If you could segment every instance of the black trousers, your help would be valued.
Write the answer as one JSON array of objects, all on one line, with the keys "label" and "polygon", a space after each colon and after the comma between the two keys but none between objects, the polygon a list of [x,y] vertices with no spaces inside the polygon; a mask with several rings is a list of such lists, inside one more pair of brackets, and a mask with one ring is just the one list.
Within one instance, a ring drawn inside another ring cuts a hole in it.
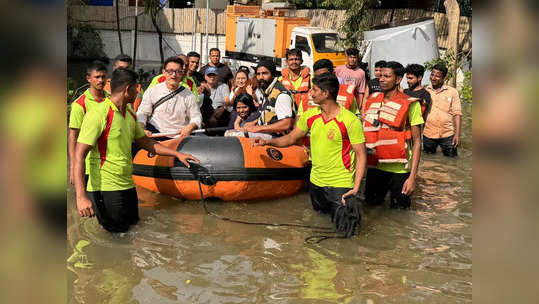
[{"label": "black trousers", "polygon": [[96,191],[88,192],[98,221],[103,227],[105,229],[110,232],[126,232],[129,228],[129,226],[138,223],[139,219],[138,208],[138,199],[135,187],[130,189],[115,191]]},{"label": "black trousers", "polygon": [[423,146],[425,154],[433,154],[436,152],[438,145],[440,145],[443,155],[449,157],[456,157],[458,156],[457,152],[457,148],[453,146],[453,143],[452,143],[454,136],[447,137],[445,138],[433,139],[423,136]]},{"label": "black trousers", "polygon": [[366,180],[365,197],[367,205],[380,205],[384,203],[388,190],[390,193],[390,207],[404,209],[409,208],[411,204],[410,196],[402,194],[402,188],[405,181],[409,177],[410,173],[395,173],[383,171],[375,168],[368,168]]},{"label": "black trousers", "polygon": [[335,210],[338,206],[342,205],[341,199],[343,194],[351,190],[352,188],[323,187],[320,187],[310,182],[309,188],[310,196],[312,204],[314,210],[320,213],[328,214],[332,217]]}]

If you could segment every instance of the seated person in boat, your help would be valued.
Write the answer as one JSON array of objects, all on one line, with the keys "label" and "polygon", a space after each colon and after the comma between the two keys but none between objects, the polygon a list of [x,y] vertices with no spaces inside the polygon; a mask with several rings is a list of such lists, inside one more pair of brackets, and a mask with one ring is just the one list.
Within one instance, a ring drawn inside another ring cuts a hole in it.
[{"label": "seated person in boat", "polygon": [[311,145],[312,167],[310,175],[310,193],[313,209],[321,213],[326,213],[333,216],[338,207],[345,204],[345,198],[349,196],[355,196],[359,190],[361,180],[365,172],[366,166],[366,155],[365,138],[359,118],[335,101],[338,95],[339,83],[335,75],[327,73],[315,76],[313,80],[313,85],[310,92],[313,102],[320,106],[308,110],[300,116],[296,125],[292,132],[282,137],[265,140],[259,137],[253,140],[253,145],[270,145],[278,147],[286,147],[294,144],[306,136],[309,131],[311,135]]},{"label": "seated person in boat", "polygon": [[254,125],[257,123],[260,114],[255,106],[253,98],[250,94],[246,93],[240,93],[234,98],[234,102],[233,106],[234,110],[232,111],[228,128],[231,129],[240,130],[244,128],[247,124]]},{"label": "seated person in boat", "polygon": [[166,80],[150,88],[144,93],[142,101],[136,113],[138,120],[146,131],[146,135],[151,136],[152,133],[175,133],[184,136],[189,136],[193,130],[201,127],[202,122],[202,118],[198,104],[194,95],[190,90],[181,85],[184,63],[180,58],[175,56],[167,59],[164,64],[164,69]]},{"label": "seated person in boat", "polygon": [[276,67],[274,63],[270,61],[264,61],[259,63],[256,69],[256,75],[258,83],[258,87],[255,93],[258,99],[260,116],[256,125],[246,125],[245,130],[249,132],[258,132],[271,134],[275,137],[285,135],[292,129],[296,113],[296,109],[295,104],[290,93],[278,80],[276,76]]},{"label": "seated person in boat", "polygon": [[[111,96],[95,106],[85,117],[81,126],[76,146],[74,163],[74,172],[77,206],[80,216],[89,217],[96,215],[99,223],[109,232],[124,232],[139,221],[137,192],[132,178],[133,166],[131,152],[132,142],[154,154],[177,157],[185,166],[189,167],[187,160],[199,161],[189,154],[184,154],[164,146],[146,136],[131,107],[137,96],[137,75],[134,71],[123,68],[118,68],[113,72],[111,80]],[[89,153],[89,178],[87,189],[90,200],[85,196],[84,175],[84,160]]]},{"label": "seated person in boat", "polygon": [[200,95],[201,105],[200,109],[205,127],[216,127],[225,126],[228,124],[230,113],[226,108],[225,103],[225,99],[229,94],[229,89],[227,84],[218,82],[217,68],[213,67],[208,67],[205,71],[205,78],[206,82],[202,84],[203,90]]}]

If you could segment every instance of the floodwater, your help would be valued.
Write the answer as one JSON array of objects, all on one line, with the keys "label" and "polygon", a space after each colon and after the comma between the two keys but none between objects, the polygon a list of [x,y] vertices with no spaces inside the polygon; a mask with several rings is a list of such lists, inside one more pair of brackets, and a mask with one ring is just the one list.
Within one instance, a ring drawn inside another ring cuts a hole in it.
[{"label": "floodwater", "polygon": [[[126,234],[113,236],[102,229],[95,218],[83,219],[78,216],[73,188],[68,189],[68,251],[67,258],[69,303],[419,303],[470,303],[472,299],[472,146],[470,114],[465,114],[463,125],[463,146],[458,160],[444,158],[441,154],[422,156],[420,174],[410,211],[391,210],[387,207],[364,208],[362,232],[350,239],[330,239],[317,244],[308,244],[303,240],[315,232],[309,229],[245,225],[220,220],[205,213],[202,202],[185,201],[139,189],[141,222]],[[313,212],[307,192],[284,199],[246,203],[209,202],[208,209],[224,216],[253,222],[288,223],[322,226],[329,226],[329,218]]]}]

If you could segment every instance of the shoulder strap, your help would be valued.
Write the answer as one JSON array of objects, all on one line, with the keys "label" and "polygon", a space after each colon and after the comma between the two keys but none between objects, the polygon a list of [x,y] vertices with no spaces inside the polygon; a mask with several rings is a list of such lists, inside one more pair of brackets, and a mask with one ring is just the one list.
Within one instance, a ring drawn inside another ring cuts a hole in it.
[{"label": "shoulder strap", "polygon": [[152,115],[155,110],[158,107],[178,94],[186,88],[184,86],[180,85],[178,89],[159,99],[152,107]]}]

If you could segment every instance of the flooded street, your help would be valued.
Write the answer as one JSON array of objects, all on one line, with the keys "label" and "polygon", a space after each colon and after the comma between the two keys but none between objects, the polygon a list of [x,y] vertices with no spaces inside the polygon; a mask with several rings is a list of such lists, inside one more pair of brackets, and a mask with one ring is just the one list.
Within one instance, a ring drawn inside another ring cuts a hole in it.
[{"label": "flooded street", "polygon": [[[444,158],[439,149],[436,155],[423,155],[411,210],[389,210],[387,201],[384,207],[364,207],[361,235],[348,239],[330,239],[317,244],[307,244],[304,240],[315,233],[312,229],[245,225],[221,220],[206,213],[201,201],[184,201],[138,188],[141,222],[124,235],[112,235],[101,228],[95,218],[83,219],[78,215],[73,187],[68,189],[68,214],[67,257],[69,303],[419,303],[472,303],[472,148],[470,108],[463,118],[463,146],[459,150],[459,160]],[[329,227],[329,218],[313,212],[307,191],[281,200],[240,203],[211,201],[207,204],[210,210],[223,216],[251,222],[289,223]]]}]

